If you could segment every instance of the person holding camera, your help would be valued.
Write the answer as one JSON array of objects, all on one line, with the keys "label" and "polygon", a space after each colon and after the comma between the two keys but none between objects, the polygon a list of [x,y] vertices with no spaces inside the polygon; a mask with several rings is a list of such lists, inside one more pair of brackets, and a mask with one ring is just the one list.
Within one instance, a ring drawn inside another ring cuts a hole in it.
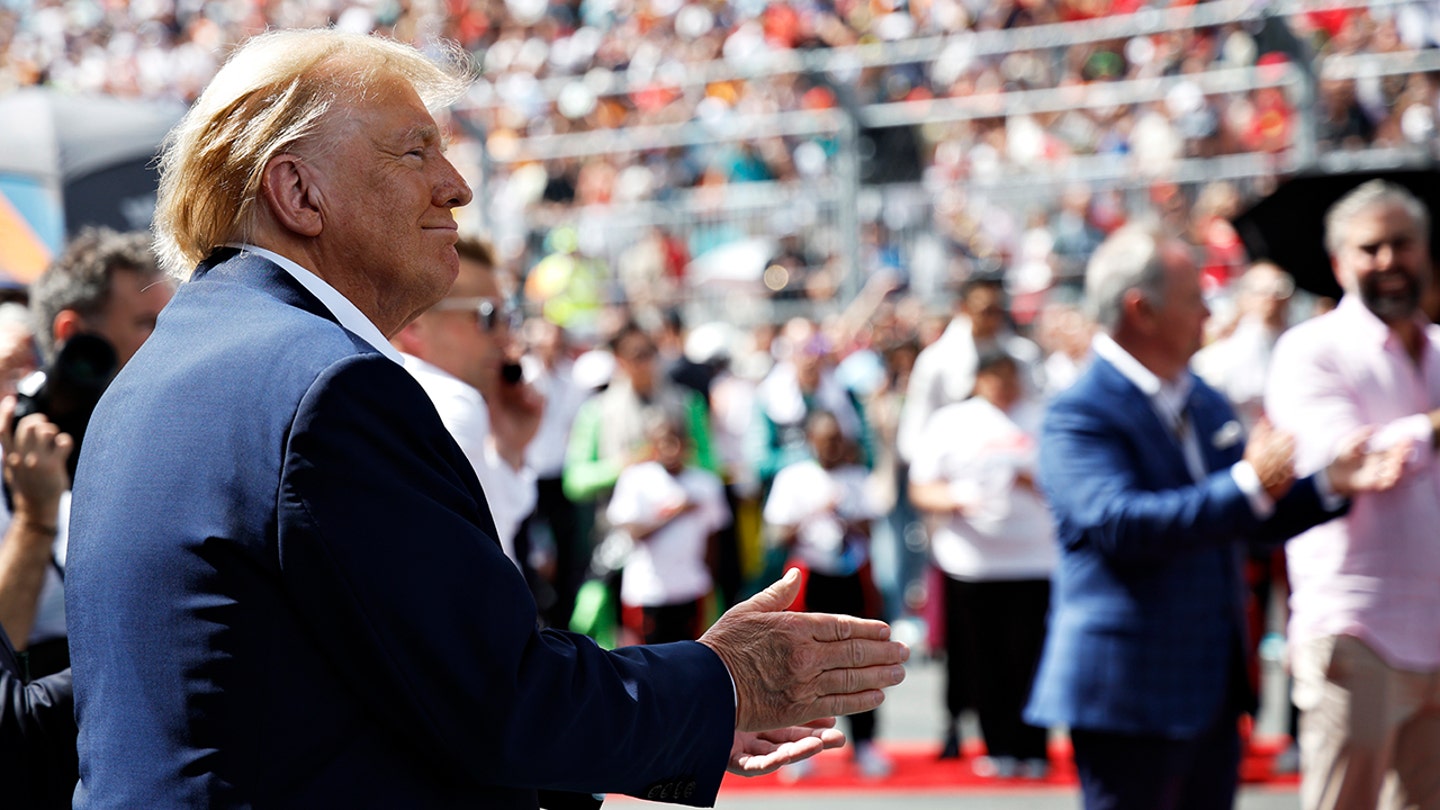
[{"label": "person holding camera", "polygon": [[11,568],[24,576],[0,581],[0,622],[33,677],[54,673],[68,666],[62,577],[67,541],[69,490],[89,414],[114,372],[134,355],[153,329],[159,312],[170,299],[172,287],[157,267],[146,232],[121,233],[105,228],[88,228],[81,231],[31,288],[31,312],[35,326],[34,339],[45,361],[45,368],[18,383],[19,399],[6,407],[0,443],[4,445],[6,499],[0,517],[5,532],[0,540],[0,560],[26,558],[31,562]]},{"label": "person holding camera", "polygon": [[401,330],[391,342],[403,353],[404,365],[430,397],[443,421],[473,466],[491,503],[492,514],[506,554],[525,571],[528,561],[515,551],[519,524],[533,510],[536,500],[535,476],[525,463],[526,449],[539,428],[544,400],[531,386],[520,382],[519,367],[511,355],[514,312],[506,302],[496,281],[492,248],[481,241],[465,238],[456,243],[461,268],[449,295]]}]

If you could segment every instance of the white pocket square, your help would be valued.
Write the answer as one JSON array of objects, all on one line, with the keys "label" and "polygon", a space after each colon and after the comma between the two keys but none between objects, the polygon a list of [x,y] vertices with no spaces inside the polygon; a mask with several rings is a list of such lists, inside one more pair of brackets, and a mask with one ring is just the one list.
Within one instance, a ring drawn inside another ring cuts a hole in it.
[{"label": "white pocket square", "polygon": [[1217,449],[1222,450],[1227,449],[1237,444],[1243,439],[1244,431],[1240,423],[1235,420],[1230,420],[1214,433],[1212,437],[1212,445]]}]

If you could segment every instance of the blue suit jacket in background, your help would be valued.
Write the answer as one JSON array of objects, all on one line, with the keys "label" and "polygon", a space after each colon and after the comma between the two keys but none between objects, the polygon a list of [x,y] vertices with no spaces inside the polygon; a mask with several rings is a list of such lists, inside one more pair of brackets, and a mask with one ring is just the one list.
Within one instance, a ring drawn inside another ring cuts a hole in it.
[{"label": "blue suit jacket in background", "polygon": [[320,302],[269,261],[228,251],[179,288],[150,339],[109,388],[90,425],[75,485],[66,592],[82,760],[78,808],[304,807],[535,807],[537,789],[623,792],[695,805],[713,802],[733,738],[733,689],[723,664],[706,646],[691,643],[605,652],[584,637],[536,630],[536,609],[521,574],[502,553],[475,473],[409,373],[338,324]]},{"label": "blue suit jacket in background", "polygon": [[1299,480],[1268,520],[1259,521],[1228,469],[1243,458],[1244,437],[1224,397],[1194,376],[1187,412],[1210,475],[1198,484],[1187,468],[1179,440],[1161,422],[1148,398],[1111,364],[1098,357],[1084,376],[1051,403],[1040,441],[1040,483],[1053,509],[1062,556],[1055,572],[1046,644],[1025,717],[1031,724],[1180,739],[1196,735],[1219,720],[1243,679],[1245,639],[1243,562],[1246,542],[1276,543],[1335,515],[1324,510],[1312,479]]}]

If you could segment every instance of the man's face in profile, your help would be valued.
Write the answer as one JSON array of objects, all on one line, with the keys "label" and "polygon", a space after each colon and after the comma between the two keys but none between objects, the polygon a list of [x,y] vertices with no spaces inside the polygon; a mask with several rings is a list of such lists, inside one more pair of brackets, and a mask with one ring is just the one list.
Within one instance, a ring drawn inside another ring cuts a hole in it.
[{"label": "man's face in profile", "polygon": [[1428,281],[1430,262],[1427,244],[1419,226],[1401,204],[1381,203],[1362,210],[1343,223],[1343,241],[1333,260],[1338,279],[1347,293],[1358,294],[1367,307],[1384,322],[1391,323],[1413,317],[1418,310],[1422,293]]},{"label": "man's face in profile", "polygon": [[339,288],[364,311],[401,312],[406,316],[424,310],[447,294],[458,273],[457,226],[451,211],[472,199],[468,186],[444,155],[440,131],[411,85],[400,79],[387,79],[368,90],[362,100],[348,102],[332,112],[305,150],[307,167],[315,171],[315,191],[323,222],[317,249],[332,275],[342,275]]}]

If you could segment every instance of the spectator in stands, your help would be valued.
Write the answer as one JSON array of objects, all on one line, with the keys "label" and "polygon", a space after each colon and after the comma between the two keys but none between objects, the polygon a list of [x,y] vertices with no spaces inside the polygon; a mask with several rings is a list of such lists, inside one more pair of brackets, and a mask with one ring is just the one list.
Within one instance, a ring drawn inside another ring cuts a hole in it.
[{"label": "spectator in stands", "polygon": [[910,495],[917,508],[940,516],[942,522],[931,535],[932,554],[945,577],[946,699],[949,717],[944,748],[958,748],[960,714],[967,704],[963,678],[969,677],[988,755],[972,765],[981,776],[1044,778],[1048,773],[1048,729],[1026,724],[1021,716],[1043,644],[1052,573],[1056,559],[1053,519],[1035,481],[1039,407],[1025,396],[1019,361],[1001,349],[990,349],[977,359],[974,397],[939,409],[925,425],[910,471]]},{"label": "spectator in stands", "polygon": [[403,354],[405,368],[425,389],[445,425],[470,461],[491,504],[491,512],[503,549],[522,571],[531,571],[531,561],[516,552],[520,524],[536,504],[535,473],[525,464],[526,450],[538,431],[544,407],[543,397],[521,379],[512,332],[519,325],[515,312],[505,299],[496,278],[494,256],[489,244],[464,238],[456,246],[461,266],[450,294],[403,328],[391,341]]},{"label": "spectator in stands", "polygon": [[644,434],[653,458],[628,467],[620,474],[605,516],[611,525],[629,534],[634,546],[626,560],[621,585],[622,621],[635,642],[653,644],[697,639],[708,625],[707,606],[714,584],[712,572],[716,555],[716,534],[732,520],[720,478],[711,471],[687,464],[686,423],[680,414],[657,411],[648,416]]},{"label": "spectator in stands", "polygon": [[1295,705],[1300,708],[1301,802],[1305,809],[1434,807],[1440,804],[1440,622],[1440,558],[1433,543],[1440,520],[1440,473],[1435,454],[1440,441],[1440,333],[1419,311],[1419,301],[1430,280],[1429,213],[1421,202],[1400,186],[1373,180],[1348,193],[1327,212],[1324,239],[1344,295],[1334,311],[1299,325],[1282,336],[1275,350],[1264,404],[1275,424],[1297,436],[1297,469],[1302,472],[1323,466],[1355,431],[1373,429],[1372,446],[1410,448],[1402,483],[1390,491],[1357,494],[1347,515],[1297,536],[1286,548],[1292,594],[1289,634]]}]

